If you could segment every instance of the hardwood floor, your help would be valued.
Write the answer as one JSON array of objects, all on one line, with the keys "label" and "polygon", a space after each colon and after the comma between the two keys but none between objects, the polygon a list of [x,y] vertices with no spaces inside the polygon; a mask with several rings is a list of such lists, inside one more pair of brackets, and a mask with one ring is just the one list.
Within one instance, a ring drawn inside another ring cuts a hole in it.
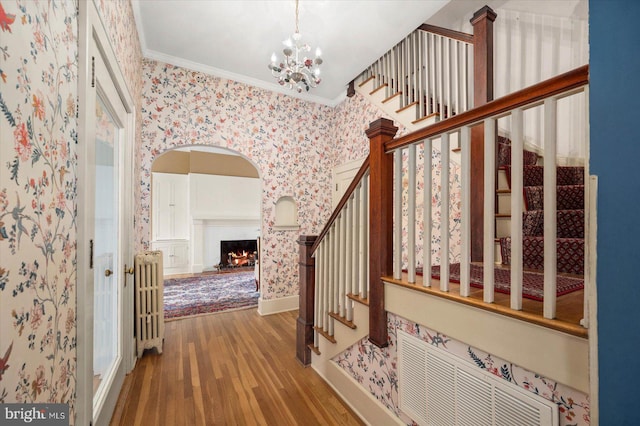
[{"label": "hardwood floor", "polygon": [[173,321],[166,324],[163,354],[159,355],[154,350],[146,352],[126,379],[110,425],[345,425],[364,424],[321,378],[314,370],[302,366],[295,358],[295,331],[297,311],[286,312],[262,317],[254,308]]}]

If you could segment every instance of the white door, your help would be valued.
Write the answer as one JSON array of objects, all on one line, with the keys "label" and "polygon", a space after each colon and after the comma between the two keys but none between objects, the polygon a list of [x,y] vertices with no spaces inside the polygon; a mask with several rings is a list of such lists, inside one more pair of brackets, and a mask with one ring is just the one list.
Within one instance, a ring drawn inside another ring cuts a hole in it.
[{"label": "white door", "polygon": [[335,208],[346,191],[363,163],[364,159],[360,159],[358,160],[351,161],[334,168],[332,175],[332,207]]},{"label": "white door", "polygon": [[133,261],[132,180],[133,118],[131,101],[93,3],[81,3],[85,27],[81,34],[81,60],[86,70],[81,81],[79,153],[79,244],[78,267],[79,275],[78,298],[78,424],[108,425],[126,374],[133,367],[133,281],[129,269]]},{"label": "white door", "polygon": [[119,237],[123,235],[120,218],[121,214],[119,195],[121,186],[120,159],[125,132],[126,112],[118,97],[113,98],[110,89],[102,88],[111,82],[101,81],[98,76],[95,101],[95,146],[94,213],[93,273],[94,293],[93,340],[93,405],[94,417],[101,412],[110,391],[119,392],[120,388],[114,389],[114,385],[120,382],[124,374],[123,364],[122,319],[122,294],[124,290],[124,266],[121,262],[122,241]]}]

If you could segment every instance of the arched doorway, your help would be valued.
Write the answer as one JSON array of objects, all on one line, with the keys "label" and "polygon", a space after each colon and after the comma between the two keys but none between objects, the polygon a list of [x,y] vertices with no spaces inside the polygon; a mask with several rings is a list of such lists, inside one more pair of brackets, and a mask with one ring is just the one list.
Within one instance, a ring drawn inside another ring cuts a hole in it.
[{"label": "arched doorway", "polygon": [[151,249],[162,251],[165,280],[170,279],[195,278],[206,275],[241,272],[251,272],[255,278],[255,288],[257,292],[259,279],[259,244],[261,229],[262,182],[258,170],[252,162],[236,152],[223,148],[204,146],[190,146],[170,150],[155,158],[151,168]]}]

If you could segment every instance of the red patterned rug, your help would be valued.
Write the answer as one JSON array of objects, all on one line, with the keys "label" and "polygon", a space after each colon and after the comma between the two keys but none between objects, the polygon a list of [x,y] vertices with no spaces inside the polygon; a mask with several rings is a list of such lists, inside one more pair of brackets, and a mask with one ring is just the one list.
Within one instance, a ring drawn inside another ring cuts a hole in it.
[{"label": "red patterned rug", "polygon": [[[534,300],[543,301],[544,287],[544,277],[543,273],[527,271],[523,273],[523,297]],[[584,288],[584,284],[583,279],[563,276],[557,276],[557,296],[564,295]],[[510,270],[503,268],[494,268],[494,291],[506,294],[510,294]],[[483,266],[472,264],[470,274],[470,286],[478,288],[483,288]],[[450,281],[460,283],[460,263],[450,264]],[[432,266],[432,278],[436,279],[440,279],[440,265]]]},{"label": "red patterned rug", "polygon": [[233,273],[217,274],[175,279],[164,279],[164,319],[174,319],[189,316],[257,306],[258,304],[259,293],[256,288],[254,271]]}]

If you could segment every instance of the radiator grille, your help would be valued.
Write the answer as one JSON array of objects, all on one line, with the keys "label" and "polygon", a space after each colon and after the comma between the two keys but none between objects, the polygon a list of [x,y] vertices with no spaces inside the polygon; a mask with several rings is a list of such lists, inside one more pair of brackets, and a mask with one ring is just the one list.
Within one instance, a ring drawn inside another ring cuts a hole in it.
[{"label": "radiator grille", "polygon": [[420,425],[441,426],[455,425],[468,426],[559,426],[558,408],[556,404],[541,397],[521,389],[444,351],[406,333],[398,331],[399,408]]},{"label": "radiator grille", "polygon": [[135,258],[135,268],[136,306],[135,310],[136,324],[137,356],[141,357],[144,350],[155,347],[160,354],[162,350],[164,335],[164,315],[163,292],[163,274],[162,251],[148,251],[137,254]]}]

